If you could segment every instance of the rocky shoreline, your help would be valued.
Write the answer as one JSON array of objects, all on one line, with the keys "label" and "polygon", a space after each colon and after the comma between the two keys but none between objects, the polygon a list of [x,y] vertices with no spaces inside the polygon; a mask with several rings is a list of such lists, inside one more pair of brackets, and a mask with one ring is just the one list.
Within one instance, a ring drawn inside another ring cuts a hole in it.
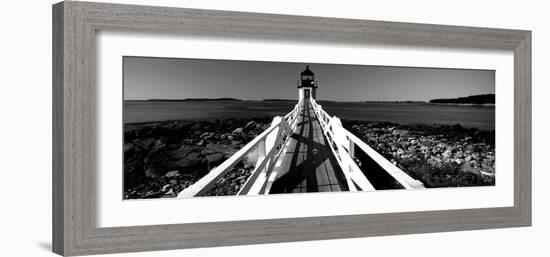
[{"label": "rocky shoreline", "polygon": [[406,125],[387,122],[378,122],[347,120],[342,120],[344,127],[356,135],[393,163],[413,177],[422,181],[426,187],[450,187],[473,186],[486,186],[495,185],[495,131],[484,131],[473,128],[465,128],[459,125]]},{"label": "rocky shoreline", "polygon": [[[205,121],[168,121],[124,125],[124,199],[161,198],[176,197],[178,193],[193,184],[269,127],[272,119],[266,118],[242,119],[232,119]],[[343,125],[389,160],[413,177],[420,180],[428,187],[486,186],[495,184],[494,131],[486,131],[464,128],[459,125],[406,125],[387,122],[378,122],[343,120]],[[209,196],[222,195],[235,195],[251,174],[257,157],[251,154],[238,164],[214,185],[205,195]]]},{"label": "rocky shoreline", "polygon": [[[240,119],[231,119],[207,121],[172,121],[132,124],[124,124],[124,199],[161,198],[175,197],[180,192],[194,183],[228,158],[247,143],[269,127],[271,120],[266,118]],[[206,195],[235,195],[253,170],[254,156],[248,156],[239,163],[209,191]]]}]

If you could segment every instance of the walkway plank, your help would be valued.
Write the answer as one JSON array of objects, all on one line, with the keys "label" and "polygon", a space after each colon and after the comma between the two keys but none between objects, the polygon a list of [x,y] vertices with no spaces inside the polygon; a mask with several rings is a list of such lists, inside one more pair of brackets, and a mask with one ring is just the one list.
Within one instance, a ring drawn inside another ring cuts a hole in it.
[{"label": "walkway plank", "polygon": [[278,177],[273,183],[270,193],[324,192],[341,191],[347,191],[348,188],[342,173],[323,133],[320,124],[313,112],[310,101],[305,101],[301,111],[298,117],[298,124],[294,132],[284,153],[280,156],[281,160],[281,164],[274,168],[274,172],[277,172]]}]

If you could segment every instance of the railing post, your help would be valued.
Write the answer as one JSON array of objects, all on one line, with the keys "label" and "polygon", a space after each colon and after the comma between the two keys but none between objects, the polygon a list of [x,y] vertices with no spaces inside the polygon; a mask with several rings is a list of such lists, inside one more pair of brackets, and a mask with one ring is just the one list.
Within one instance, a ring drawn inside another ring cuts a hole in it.
[{"label": "railing post", "polygon": [[263,140],[261,140],[258,145],[258,159],[257,163],[261,163],[266,157],[266,143],[265,139]]},{"label": "railing post", "polygon": [[349,154],[352,159],[356,158],[355,157],[355,144],[352,140],[348,138],[349,146],[348,144],[349,148]]}]

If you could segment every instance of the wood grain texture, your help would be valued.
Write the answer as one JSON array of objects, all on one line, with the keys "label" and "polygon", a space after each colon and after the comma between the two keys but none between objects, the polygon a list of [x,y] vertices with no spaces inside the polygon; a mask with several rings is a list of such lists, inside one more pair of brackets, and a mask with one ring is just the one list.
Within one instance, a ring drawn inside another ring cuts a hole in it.
[{"label": "wood grain texture", "polygon": [[52,26],[52,50],[53,54],[52,61],[53,72],[52,77],[52,136],[52,151],[53,155],[52,162],[52,183],[52,226],[53,224],[52,235],[53,240],[52,248],[54,252],[63,253],[64,251],[63,247],[66,245],[64,233],[65,233],[64,224],[64,203],[63,199],[64,195],[63,152],[64,131],[63,126],[63,87],[64,69],[63,65],[64,53],[64,5],[61,3],[53,6],[53,10],[52,15],[53,19]]},{"label": "wood grain texture", "polygon": [[[342,19],[204,10],[65,1],[53,6],[53,245],[54,252],[63,255],[77,255],[201,247],[343,238],[401,234],[527,226],[531,225],[531,33],[526,31]],[[98,228],[95,223],[96,213],[96,102],[95,38],[97,30],[146,32],[268,40],[280,40],[296,42],[326,43],[404,45],[408,46],[507,50],[514,51],[514,71],[515,99],[514,106],[515,128],[514,207],[358,215],[222,222],[105,228]]]}]

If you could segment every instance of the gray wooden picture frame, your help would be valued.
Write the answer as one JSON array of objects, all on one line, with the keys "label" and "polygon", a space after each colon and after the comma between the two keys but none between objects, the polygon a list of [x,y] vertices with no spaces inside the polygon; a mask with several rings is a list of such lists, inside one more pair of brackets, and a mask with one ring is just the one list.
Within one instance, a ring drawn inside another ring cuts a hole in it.
[{"label": "gray wooden picture frame", "polygon": [[[531,225],[531,31],[434,25],[376,21],[266,14],[160,7],[66,1],[53,5],[53,251],[62,255],[78,255],[266,243],[450,231],[527,226]],[[344,42],[350,44],[373,44],[500,50],[514,51],[514,206],[510,207],[337,216],[183,224],[100,228],[96,226],[96,111],[96,33],[101,30],[146,32],[196,35],[310,42]]]}]

